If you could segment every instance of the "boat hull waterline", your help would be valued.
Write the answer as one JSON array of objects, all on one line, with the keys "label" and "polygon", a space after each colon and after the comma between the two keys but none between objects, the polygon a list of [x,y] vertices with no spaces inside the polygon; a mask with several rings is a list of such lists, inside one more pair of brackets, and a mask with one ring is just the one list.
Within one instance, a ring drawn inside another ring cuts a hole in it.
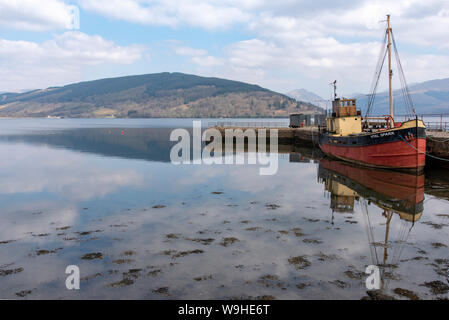
[{"label": "boat hull waterline", "polygon": [[423,170],[425,165],[425,155],[426,145],[425,128],[416,126],[412,127],[400,128],[402,127],[376,132],[345,136],[336,136],[326,133],[321,134],[319,144],[322,151],[326,154],[342,160],[366,166],[379,168],[396,169],[408,171],[419,172]]}]

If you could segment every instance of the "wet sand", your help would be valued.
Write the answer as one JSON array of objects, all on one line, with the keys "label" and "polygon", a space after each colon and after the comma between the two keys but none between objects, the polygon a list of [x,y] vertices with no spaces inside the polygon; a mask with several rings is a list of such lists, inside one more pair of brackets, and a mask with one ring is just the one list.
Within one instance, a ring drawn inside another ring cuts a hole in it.
[{"label": "wet sand", "polygon": [[[368,245],[357,215],[349,217],[357,223],[348,223],[347,217],[339,216],[331,223],[327,208],[323,204],[308,208],[284,208],[281,200],[259,203],[227,200],[225,192],[219,195],[203,195],[202,204],[183,204],[160,207],[152,206],[118,212],[103,218],[89,221],[90,230],[80,229],[76,226],[64,226],[52,221],[45,227],[46,233],[23,232],[22,237],[4,241],[0,244],[1,262],[0,268],[1,298],[124,298],[155,299],[376,299],[446,299],[449,288],[447,281],[449,262],[447,235],[448,217],[440,214],[429,214],[413,228],[419,238],[410,237],[403,245],[402,254],[386,275],[386,288],[380,293],[366,292],[364,268],[370,264]],[[77,264],[81,271],[81,290],[77,292],[65,290],[64,265]],[[240,209],[227,206],[230,201]]]}]

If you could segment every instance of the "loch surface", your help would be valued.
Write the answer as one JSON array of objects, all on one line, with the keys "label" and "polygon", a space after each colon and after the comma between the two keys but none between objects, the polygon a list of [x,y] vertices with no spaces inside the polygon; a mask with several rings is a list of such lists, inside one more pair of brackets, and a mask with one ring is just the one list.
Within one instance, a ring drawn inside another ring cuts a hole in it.
[{"label": "loch surface", "polygon": [[[279,146],[279,167],[276,175],[264,176],[259,174],[260,165],[175,165],[170,162],[170,151],[174,143],[168,138],[174,128],[192,128],[192,119],[0,119],[0,299],[351,299],[374,298],[417,299],[447,299],[449,294],[449,175],[446,170],[427,169],[424,176],[412,176],[394,172],[360,168],[323,158],[316,150]],[[367,292],[365,270],[368,265],[378,265],[381,271],[381,290]],[[69,264],[80,268],[80,290],[67,290],[65,283]]]}]

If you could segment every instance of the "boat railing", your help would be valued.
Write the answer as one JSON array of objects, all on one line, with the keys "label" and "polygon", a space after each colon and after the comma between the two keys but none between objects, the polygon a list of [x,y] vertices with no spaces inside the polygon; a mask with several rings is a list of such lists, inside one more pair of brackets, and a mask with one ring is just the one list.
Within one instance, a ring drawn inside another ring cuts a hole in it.
[{"label": "boat railing", "polygon": [[[426,126],[427,130],[436,131],[449,131],[449,114],[447,113],[434,114],[428,113],[418,114],[418,118],[422,120]],[[395,121],[396,119],[403,120],[411,120],[408,116],[400,115],[396,116],[395,117]]]},{"label": "boat railing", "polygon": [[449,131],[449,122],[443,121],[445,122],[431,122],[427,121],[426,123],[425,121],[426,128],[427,130],[434,131],[442,131],[446,132]]},{"label": "boat railing", "polygon": [[[289,121],[216,121],[214,122],[209,122],[207,127],[233,127],[274,128],[289,128]],[[419,114],[418,118],[422,120],[428,130],[437,131],[449,131],[449,114]],[[382,125],[387,123],[387,116],[372,117],[363,117],[363,121],[368,122],[369,125],[378,126],[382,127]],[[413,120],[416,118],[412,118],[408,115],[395,115],[394,119],[396,123],[403,122],[409,120]],[[318,131],[322,132],[326,130],[325,125],[318,127],[323,127]]]},{"label": "boat railing", "polygon": [[383,129],[387,128],[389,124],[387,120],[389,119],[388,116],[383,116],[381,117],[363,117],[362,120],[362,129],[363,131],[370,130],[376,130]]}]

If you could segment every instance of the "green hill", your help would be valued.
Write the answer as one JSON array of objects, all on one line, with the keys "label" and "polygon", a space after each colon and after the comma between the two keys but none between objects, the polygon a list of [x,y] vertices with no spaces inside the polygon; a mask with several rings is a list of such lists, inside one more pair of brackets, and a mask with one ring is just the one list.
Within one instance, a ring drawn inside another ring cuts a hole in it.
[{"label": "green hill", "polygon": [[0,94],[0,116],[13,117],[40,117],[53,116],[76,117],[277,117],[286,116],[293,112],[321,112],[321,109],[309,103],[296,101],[286,96],[258,86],[236,81],[177,73],[159,73],[97,80],[72,84],[62,87],[53,87],[41,90],[35,90],[20,94],[8,93]]}]

